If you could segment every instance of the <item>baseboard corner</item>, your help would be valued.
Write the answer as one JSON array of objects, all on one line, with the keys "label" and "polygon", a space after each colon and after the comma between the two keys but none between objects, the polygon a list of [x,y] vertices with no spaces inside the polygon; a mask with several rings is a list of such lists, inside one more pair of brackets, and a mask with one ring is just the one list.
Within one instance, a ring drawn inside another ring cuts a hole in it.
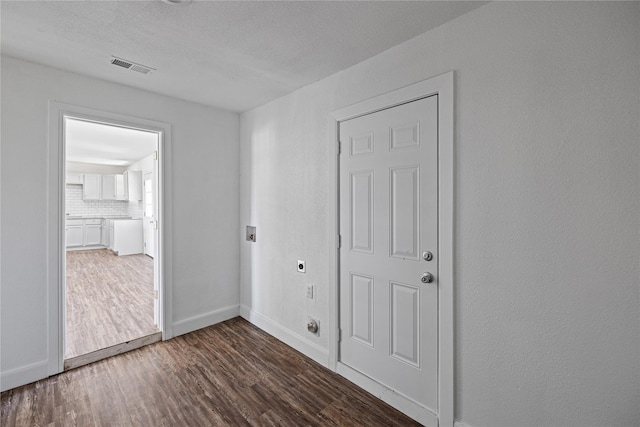
[{"label": "baseboard corner", "polygon": [[40,380],[48,377],[48,361],[45,360],[0,373],[0,390],[2,392]]},{"label": "baseboard corner", "polygon": [[263,315],[252,310],[248,306],[240,305],[240,316],[254,325],[291,347],[325,367],[329,368],[329,351],[321,346],[310,342],[302,336],[270,319]]},{"label": "baseboard corner", "polygon": [[172,337],[176,337],[200,329],[231,319],[238,316],[240,312],[240,305],[232,305],[215,310],[175,322],[172,326]]}]

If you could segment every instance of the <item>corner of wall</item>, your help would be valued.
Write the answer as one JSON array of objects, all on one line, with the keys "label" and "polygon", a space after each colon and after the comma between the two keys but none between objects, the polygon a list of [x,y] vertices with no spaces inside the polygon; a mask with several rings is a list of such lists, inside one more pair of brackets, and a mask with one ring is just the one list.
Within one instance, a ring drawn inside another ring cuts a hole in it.
[{"label": "corner of wall", "polygon": [[240,316],[259,328],[325,367],[329,368],[329,354],[328,350],[308,341],[298,334],[291,330],[280,325],[263,315],[254,311],[249,307],[245,305],[240,305]]},{"label": "corner of wall", "polygon": [[172,326],[172,333],[171,337],[175,337],[181,335],[231,319],[238,316],[240,311],[238,305],[232,305],[215,310],[175,322]]},{"label": "corner of wall", "polygon": [[0,372],[0,391],[2,392],[43,379],[48,377],[48,360],[38,362],[7,371]]}]

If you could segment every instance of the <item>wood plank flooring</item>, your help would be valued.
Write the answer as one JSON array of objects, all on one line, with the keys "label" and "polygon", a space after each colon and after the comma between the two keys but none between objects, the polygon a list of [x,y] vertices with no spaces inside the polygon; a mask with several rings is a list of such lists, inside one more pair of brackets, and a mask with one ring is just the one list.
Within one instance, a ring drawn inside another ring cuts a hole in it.
[{"label": "wood plank flooring", "polygon": [[159,332],[153,321],[153,259],[143,254],[123,256],[117,256],[107,249],[68,251],[66,265],[66,327],[65,360]]},{"label": "wood plank flooring", "polygon": [[14,426],[54,425],[71,426],[411,426],[419,424],[376,398],[240,318],[236,318],[222,323],[69,371],[39,382],[4,392],[1,396],[1,424]]}]

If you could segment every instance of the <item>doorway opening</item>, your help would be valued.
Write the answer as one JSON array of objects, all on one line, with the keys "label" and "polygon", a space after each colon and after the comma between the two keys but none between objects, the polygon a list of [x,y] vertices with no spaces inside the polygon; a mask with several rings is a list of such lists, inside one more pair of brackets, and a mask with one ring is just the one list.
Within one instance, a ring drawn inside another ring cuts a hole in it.
[{"label": "doorway opening", "polygon": [[65,114],[62,119],[62,137],[64,148],[64,252],[62,265],[64,269],[63,330],[64,369],[70,369],[158,341],[162,339],[160,292],[161,284],[160,276],[161,266],[157,221],[161,200],[159,196],[160,169],[157,164],[162,133],[156,130],[130,126],[110,121]]}]

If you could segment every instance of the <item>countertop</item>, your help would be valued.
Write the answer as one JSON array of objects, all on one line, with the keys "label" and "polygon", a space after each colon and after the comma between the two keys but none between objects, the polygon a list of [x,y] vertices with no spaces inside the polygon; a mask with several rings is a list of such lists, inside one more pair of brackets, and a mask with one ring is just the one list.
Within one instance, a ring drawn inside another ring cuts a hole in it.
[{"label": "countertop", "polygon": [[65,219],[142,219],[140,218],[135,218],[128,216],[120,216],[98,215],[93,215],[77,216],[73,216],[67,215],[66,214]]}]

